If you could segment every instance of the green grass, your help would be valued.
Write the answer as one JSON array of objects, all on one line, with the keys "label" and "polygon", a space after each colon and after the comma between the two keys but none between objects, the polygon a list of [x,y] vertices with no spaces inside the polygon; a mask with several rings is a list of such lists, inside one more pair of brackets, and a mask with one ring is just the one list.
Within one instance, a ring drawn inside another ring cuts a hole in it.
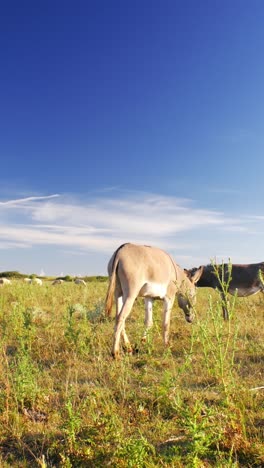
[{"label": "green grass", "polygon": [[0,288],[0,466],[6,467],[158,467],[259,467],[264,465],[264,389],[253,389],[264,385],[264,333],[263,329],[264,299],[261,294],[246,299],[236,299],[230,322],[224,322],[218,296],[214,291],[203,289],[198,290],[195,322],[191,325],[185,322],[182,312],[176,306],[172,314],[170,347],[164,350],[161,329],[161,303],[157,301],[154,307],[154,325],[145,344],[141,343],[144,318],[143,302],[138,299],[127,323],[127,331],[136,351],[131,357],[124,354],[119,362],[111,358],[114,318],[107,319],[104,315],[103,305],[107,287],[106,282],[95,279],[84,288],[69,282],[55,287],[46,281],[43,286],[23,284],[20,280]]}]

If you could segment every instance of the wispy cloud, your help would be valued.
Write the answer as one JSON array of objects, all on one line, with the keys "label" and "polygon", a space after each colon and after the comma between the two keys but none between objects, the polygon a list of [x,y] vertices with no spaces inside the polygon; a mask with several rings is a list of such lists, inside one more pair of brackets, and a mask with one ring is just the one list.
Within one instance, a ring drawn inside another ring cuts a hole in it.
[{"label": "wispy cloud", "polygon": [[248,216],[244,219],[246,219],[250,222],[254,221],[258,222],[259,220],[260,222],[264,221],[264,216],[262,215],[252,215]]},{"label": "wispy cloud", "polygon": [[51,194],[53,195],[41,196],[34,196],[22,198],[11,200],[6,201],[2,202],[0,200],[0,205],[13,205],[24,204],[31,201],[35,201],[44,200],[52,198],[56,198],[60,196],[59,194]]},{"label": "wispy cloud", "polygon": [[[77,249],[101,252],[110,252],[120,244],[127,241],[157,245],[167,249],[175,247],[175,236],[185,232],[193,232],[204,229],[247,230],[240,220],[225,216],[222,212],[196,208],[192,201],[174,197],[169,197],[157,194],[132,192],[120,192],[115,197],[104,194],[96,198],[85,199],[56,194],[44,196],[34,196],[0,202],[0,245],[12,246],[16,248],[37,245],[54,245],[69,249]],[[177,242],[177,249],[181,250],[193,248],[190,241]]]},{"label": "wispy cloud", "polygon": [[13,240],[10,242],[6,241],[6,239],[2,240],[0,240],[0,249],[4,249],[4,250],[8,249],[12,249],[17,248],[21,249],[21,248],[25,249],[30,247],[31,246],[27,243],[20,242],[16,242]]}]

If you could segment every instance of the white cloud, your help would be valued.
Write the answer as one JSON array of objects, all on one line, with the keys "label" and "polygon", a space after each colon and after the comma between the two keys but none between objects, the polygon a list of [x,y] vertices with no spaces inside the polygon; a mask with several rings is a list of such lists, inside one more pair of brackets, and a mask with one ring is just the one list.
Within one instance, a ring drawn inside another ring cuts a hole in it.
[{"label": "white cloud", "polygon": [[228,225],[223,227],[224,232],[225,231],[234,232],[249,232],[249,228],[247,226],[243,226],[234,224],[235,225],[232,225],[228,226]]},{"label": "white cloud", "polygon": [[[132,242],[152,244],[169,249],[175,249],[175,235],[202,230],[216,229],[244,231],[248,229],[240,220],[225,216],[222,212],[197,208],[191,200],[141,192],[120,192],[118,197],[103,196],[86,200],[74,197],[54,195],[28,197],[0,202],[0,246],[17,248],[22,247],[54,245],[69,249],[79,249],[100,252],[110,252],[123,242]],[[193,243],[189,240],[177,242],[177,251],[186,249],[193,249]]]}]

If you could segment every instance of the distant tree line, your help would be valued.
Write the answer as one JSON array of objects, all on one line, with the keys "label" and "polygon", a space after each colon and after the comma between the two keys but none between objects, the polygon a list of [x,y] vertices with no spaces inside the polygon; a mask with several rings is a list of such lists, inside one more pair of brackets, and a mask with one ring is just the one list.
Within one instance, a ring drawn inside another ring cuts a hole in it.
[{"label": "distant tree line", "polygon": [[[109,278],[106,276],[78,276],[79,279],[81,279],[87,282],[97,281],[102,282],[106,281]],[[69,275],[65,275],[67,276],[60,276],[55,278],[57,279],[61,279],[67,282],[69,282],[74,281],[77,277],[73,277]]]},{"label": "distant tree line", "polygon": [[[5,277],[5,278],[22,279],[28,277],[32,279],[40,276],[35,274],[34,273],[29,275],[28,274],[24,274],[17,271],[3,271],[5,272],[0,272],[0,278]],[[98,275],[100,276],[89,276],[77,277],[81,279],[82,279],[86,282],[90,282],[95,281],[103,282],[107,280],[109,278],[106,276],[102,276]],[[76,278],[69,275],[64,275],[66,276],[60,276],[55,279],[61,279],[67,282],[70,282],[75,280]],[[49,277],[41,277],[46,279]]]}]

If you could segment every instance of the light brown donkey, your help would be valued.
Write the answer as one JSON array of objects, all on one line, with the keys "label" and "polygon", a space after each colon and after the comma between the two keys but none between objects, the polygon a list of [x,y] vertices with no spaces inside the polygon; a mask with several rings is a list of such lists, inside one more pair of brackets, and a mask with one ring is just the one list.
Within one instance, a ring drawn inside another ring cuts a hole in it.
[{"label": "light brown donkey", "polygon": [[176,296],[180,307],[184,311],[186,320],[191,323],[193,319],[192,307],[195,301],[195,284],[199,279],[202,273],[202,268],[197,270],[196,274],[190,280],[187,275],[175,262],[168,253],[157,248],[143,245],[137,245],[128,243],[122,245],[115,251],[108,264],[108,273],[110,278],[106,301],[106,312],[109,316],[113,303],[113,296],[115,296],[116,306],[116,320],[112,353],[115,358],[119,357],[120,337],[122,336],[128,353],[133,351],[125,330],[125,322],[131,311],[136,297],[145,297],[145,327],[149,329],[152,325],[152,305],[153,299],[158,298],[163,300],[163,336],[164,344],[167,345],[169,340],[169,331],[171,310]]}]

